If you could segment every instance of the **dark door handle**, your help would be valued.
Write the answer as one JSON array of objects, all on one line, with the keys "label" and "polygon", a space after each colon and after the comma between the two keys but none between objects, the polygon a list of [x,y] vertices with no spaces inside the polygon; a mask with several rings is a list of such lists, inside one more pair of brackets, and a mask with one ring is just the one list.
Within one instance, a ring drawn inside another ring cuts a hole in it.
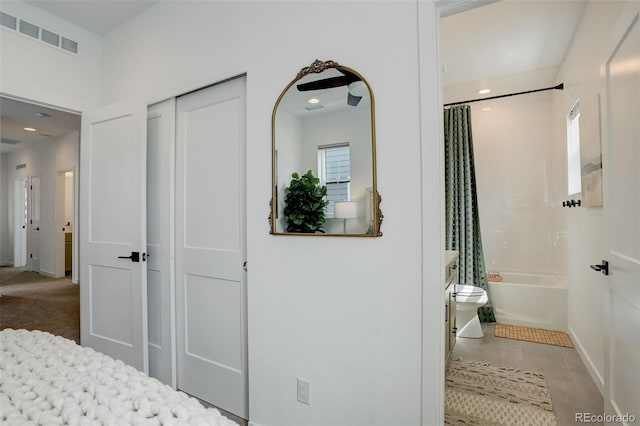
[{"label": "dark door handle", "polygon": [[602,274],[607,275],[609,275],[609,266],[608,261],[604,260],[602,260],[602,264],[590,265],[591,269],[602,272]]},{"label": "dark door handle", "polygon": [[133,262],[139,262],[140,260],[140,256],[139,252],[131,252],[131,255],[129,256],[118,256],[118,259],[129,259]]}]

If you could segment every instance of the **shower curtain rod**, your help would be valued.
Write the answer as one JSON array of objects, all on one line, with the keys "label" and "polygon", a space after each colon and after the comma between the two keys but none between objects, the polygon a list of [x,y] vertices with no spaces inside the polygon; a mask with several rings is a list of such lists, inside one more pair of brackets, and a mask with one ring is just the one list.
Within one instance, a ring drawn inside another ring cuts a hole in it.
[{"label": "shower curtain rod", "polygon": [[544,91],[551,90],[563,90],[565,84],[561,83],[556,86],[538,89],[520,92],[489,97],[468,100],[444,104],[444,107],[456,105],[482,101],[495,99],[513,96],[527,94]]}]

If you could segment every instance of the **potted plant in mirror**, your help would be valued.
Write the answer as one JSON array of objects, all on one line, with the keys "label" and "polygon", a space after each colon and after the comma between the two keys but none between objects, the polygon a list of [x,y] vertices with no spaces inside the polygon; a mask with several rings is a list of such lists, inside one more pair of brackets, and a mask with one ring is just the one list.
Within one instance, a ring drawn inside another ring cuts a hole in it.
[{"label": "potted plant in mirror", "polygon": [[285,202],[284,214],[287,218],[287,232],[307,233],[324,232],[321,228],[325,222],[325,208],[329,202],[326,199],[327,187],[319,184],[320,180],[312,174],[310,170],[300,177],[298,173],[292,173],[292,179],[289,186],[285,190],[286,195]]}]

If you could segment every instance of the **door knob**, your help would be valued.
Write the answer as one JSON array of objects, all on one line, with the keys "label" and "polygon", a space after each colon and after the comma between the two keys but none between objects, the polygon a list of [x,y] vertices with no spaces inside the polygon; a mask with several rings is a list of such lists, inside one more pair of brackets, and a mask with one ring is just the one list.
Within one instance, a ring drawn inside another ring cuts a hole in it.
[{"label": "door knob", "polygon": [[140,260],[140,256],[139,252],[131,252],[131,255],[129,256],[118,256],[118,259],[129,259],[133,262],[139,262]]},{"label": "door knob", "polygon": [[604,260],[602,260],[602,264],[590,265],[591,269],[602,272],[602,274],[607,275],[609,275],[609,266],[608,261]]}]

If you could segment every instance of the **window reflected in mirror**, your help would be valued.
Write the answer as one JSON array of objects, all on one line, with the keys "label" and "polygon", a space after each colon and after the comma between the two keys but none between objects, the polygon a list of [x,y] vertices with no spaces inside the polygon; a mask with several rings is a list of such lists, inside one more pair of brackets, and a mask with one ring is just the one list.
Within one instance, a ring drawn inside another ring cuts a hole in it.
[{"label": "window reflected in mirror", "polygon": [[[330,61],[315,61],[311,66],[303,68],[281,94],[275,105],[272,116],[273,190],[270,215],[271,233],[278,235],[381,236],[380,227],[382,216],[379,207],[381,199],[377,191],[375,149],[374,103],[370,86],[357,71]],[[321,203],[312,195],[323,194]],[[290,192],[294,183],[296,194]],[[314,223],[303,223],[306,219]]]}]

